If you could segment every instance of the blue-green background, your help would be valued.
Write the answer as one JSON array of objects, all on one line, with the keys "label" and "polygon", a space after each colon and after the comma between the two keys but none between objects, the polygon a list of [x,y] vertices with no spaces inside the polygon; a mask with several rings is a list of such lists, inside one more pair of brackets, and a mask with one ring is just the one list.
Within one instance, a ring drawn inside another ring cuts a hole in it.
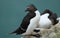
[{"label": "blue-green background", "polygon": [[0,0],[0,38],[20,38],[20,35],[10,34],[9,33],[16,29],[20,26],[20,24],[23,18],[27,13],[25,13],[25,9],[27,5],[32,4],[33,4],[37,7],[40,12],[44,12],[42,11],[47,8],[51,10],[55,13],[57,13],[58,16],[60,16],[60,0]]}]

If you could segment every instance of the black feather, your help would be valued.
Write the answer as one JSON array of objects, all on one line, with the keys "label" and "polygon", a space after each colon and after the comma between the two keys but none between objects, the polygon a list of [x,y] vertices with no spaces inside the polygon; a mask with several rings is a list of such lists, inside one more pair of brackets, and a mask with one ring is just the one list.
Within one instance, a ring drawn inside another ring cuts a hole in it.
[{"label": "black feather", "polygon": [[14,34],[12,33],[21,34],[25,32],[26,32],[28,26],[30,22],[30,19],[36,16],[36,14],[34,13],[28,13],[24,18],[19,28],[13,32],[11,33]]}]

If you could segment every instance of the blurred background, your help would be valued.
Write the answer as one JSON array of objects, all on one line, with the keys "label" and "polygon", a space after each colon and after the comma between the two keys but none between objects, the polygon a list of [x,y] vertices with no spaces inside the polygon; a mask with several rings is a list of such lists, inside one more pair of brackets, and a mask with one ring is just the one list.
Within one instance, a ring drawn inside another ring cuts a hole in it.
[{"label": "blurred background", "polygon": [[[46,8],[51,10],[53,12],[57,14],[59,18],[60,14],[60,8],[59,10],[60,6],[60,0],[0,0],[0,38],[20,38],[21,36],[20,35],[10,34],[9,33],[15,30],[19,27],[21,23],[23,18],[27,13],[25,13],[25,9],[27,5],[32,4],[33,4],[37,7],[40,12],[43,12]],[[58,37],[59,37],[59,36],[58,35]]]}]

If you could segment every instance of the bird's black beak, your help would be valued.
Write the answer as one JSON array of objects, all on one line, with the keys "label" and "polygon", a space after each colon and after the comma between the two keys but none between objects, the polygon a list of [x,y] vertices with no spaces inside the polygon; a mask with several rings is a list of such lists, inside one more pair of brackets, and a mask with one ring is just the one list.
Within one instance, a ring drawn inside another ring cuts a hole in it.
[{"label": "bird's black beak", "polygon": [[26,8],[25,12],[29,11],[27,10]]},{"label": "bird's black beak", "polygon": [[25,12],[29,11],[29,7],[28,6],[25,10]]}]

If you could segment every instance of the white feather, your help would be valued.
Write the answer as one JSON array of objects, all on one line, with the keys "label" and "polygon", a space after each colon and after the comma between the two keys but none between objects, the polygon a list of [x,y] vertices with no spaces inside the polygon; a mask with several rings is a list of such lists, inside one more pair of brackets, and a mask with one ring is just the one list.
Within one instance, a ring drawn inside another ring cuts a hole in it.
[{"label": "white feather", "polygon": [[50,15],[47,13],[45,14],[41,16],[40,15],[39,27],[42,28],[47,28],[53,23],[49,20],[48,16]]},{"label": "white feather", "polygon": [[38,25],[37,24],[39,23],[40,17],[40,12],[37,10],[36,12],[35,10],[36,16],[30,20],[30,23],[25,34],[23,35],[27,35],[32,33],[30,32],[34,32],[33,31]]}]

